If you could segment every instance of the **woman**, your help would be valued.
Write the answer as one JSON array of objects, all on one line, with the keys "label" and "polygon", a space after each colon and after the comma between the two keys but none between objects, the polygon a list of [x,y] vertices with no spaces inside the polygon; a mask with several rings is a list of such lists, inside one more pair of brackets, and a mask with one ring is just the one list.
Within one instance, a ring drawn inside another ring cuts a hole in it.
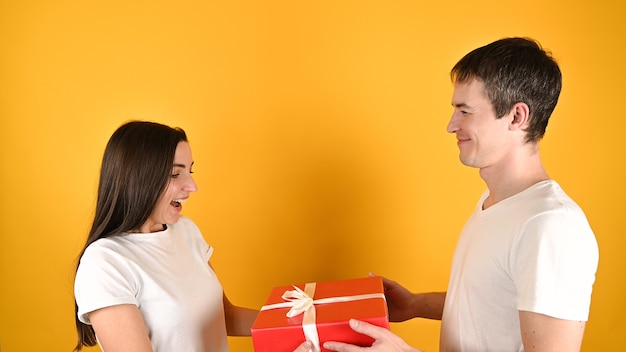
[{"label": "woman", "polygon": [[228,351],[226,336],[247,336],[258,311],[235,306],[226,298],[219,281],[209,262],[214,249],[206,243],[199,230],[193,222],[180,214],[184,203],[197,188],[192,176],[193,158],[184,130],[150,122],[133,121],[123,125],[116,130],[107,144],[102,163],[94,222],[81,255],[74,284],[78,338],[77,350],[99,343],[103,351],[195,351],[218,352]]}]

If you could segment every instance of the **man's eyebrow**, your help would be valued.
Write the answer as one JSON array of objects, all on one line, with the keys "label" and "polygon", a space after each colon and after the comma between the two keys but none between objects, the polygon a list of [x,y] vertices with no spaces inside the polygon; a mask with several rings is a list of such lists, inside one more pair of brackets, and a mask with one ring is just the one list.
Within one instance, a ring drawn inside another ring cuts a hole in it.
[{"label": "man's eyebrow", "polygon": [[452,103],[451,105],[456,108],[470,108],[470,106],[466,103],[458,103],[456,104]]}]

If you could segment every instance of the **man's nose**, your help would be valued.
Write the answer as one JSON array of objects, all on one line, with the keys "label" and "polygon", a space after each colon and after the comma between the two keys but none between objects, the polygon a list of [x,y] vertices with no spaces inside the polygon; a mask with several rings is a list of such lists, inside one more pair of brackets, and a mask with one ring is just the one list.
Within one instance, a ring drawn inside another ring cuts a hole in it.
[{"label": "man's nose", "polygon": [[449,122],[447,126],[447,132],[450,133],[456,133],[458,130],[458,114],[459,113],[455,112],[451,115]]}]

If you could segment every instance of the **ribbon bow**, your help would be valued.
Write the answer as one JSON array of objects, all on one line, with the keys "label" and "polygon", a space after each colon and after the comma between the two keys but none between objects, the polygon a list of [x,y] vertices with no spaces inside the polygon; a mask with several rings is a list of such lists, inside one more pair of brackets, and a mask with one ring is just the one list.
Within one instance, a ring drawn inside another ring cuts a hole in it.
[{"label": "ribbon bow", "polygon": [[293,304],[290,309],[287,313],[286,316],[290,318],[294,317],[303,313],[311,308],[314,304],[313,298],[304,291],[297,286],[293,286],[295,290],[287,291],[282,295],[282,299],[288,302],[292,302]]}]

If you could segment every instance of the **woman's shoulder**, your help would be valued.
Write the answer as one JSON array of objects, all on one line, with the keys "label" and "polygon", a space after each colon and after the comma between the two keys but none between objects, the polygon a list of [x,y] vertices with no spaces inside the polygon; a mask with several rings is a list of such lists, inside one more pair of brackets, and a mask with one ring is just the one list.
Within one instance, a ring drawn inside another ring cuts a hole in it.
[{"label": "woman's shoulder", "polygon": [[96,259],[104,259],[108,261],[116,261],[124,257],[128,249],[128,244],[123,235],[116,235],[96,240],[87,246],[81,258],[81,262],[87,258]]},{"label": "woman's shoulder", "polygon": [[180,238],[185,238],[190,241],[197,242],[205,242],[202,232],[193,220],[184,216],[179,217],[179,221],[172,225],[168,225],[172,232],[176,236]]},{"label": "woman's shoulder", "polygon": [[171,228],[173,237],[186,244],[190,248],[199,249],[203,255],[208,255],[209,257],[213,250],[211,245],[208,244],[205,239],[198,226],[194,222],[194,221],[187,217],[181,216],[178,222],[172,225]]},{"label": "woman's shoulder", "polygon": [[122,235],[115,235],[110,237],[100,238],[88,245],[85,250],[86,252],[113,250],[119,249],[119,247],[123,247]]},{"label": "woman's shoulder", "polygon": [[190,218],[186,216],[182,215],[181,215],[177,223],[173,225],[191,226],[197,227],[194,221]]},{"label": "woman's shoulder", "polygon": [[174,224],[167,226],[171,227],[172,231],[180,231],[188,233],[199,234],[200,234],[200,230],[193,220],[185,216],[181,216],[178,221]]}]

